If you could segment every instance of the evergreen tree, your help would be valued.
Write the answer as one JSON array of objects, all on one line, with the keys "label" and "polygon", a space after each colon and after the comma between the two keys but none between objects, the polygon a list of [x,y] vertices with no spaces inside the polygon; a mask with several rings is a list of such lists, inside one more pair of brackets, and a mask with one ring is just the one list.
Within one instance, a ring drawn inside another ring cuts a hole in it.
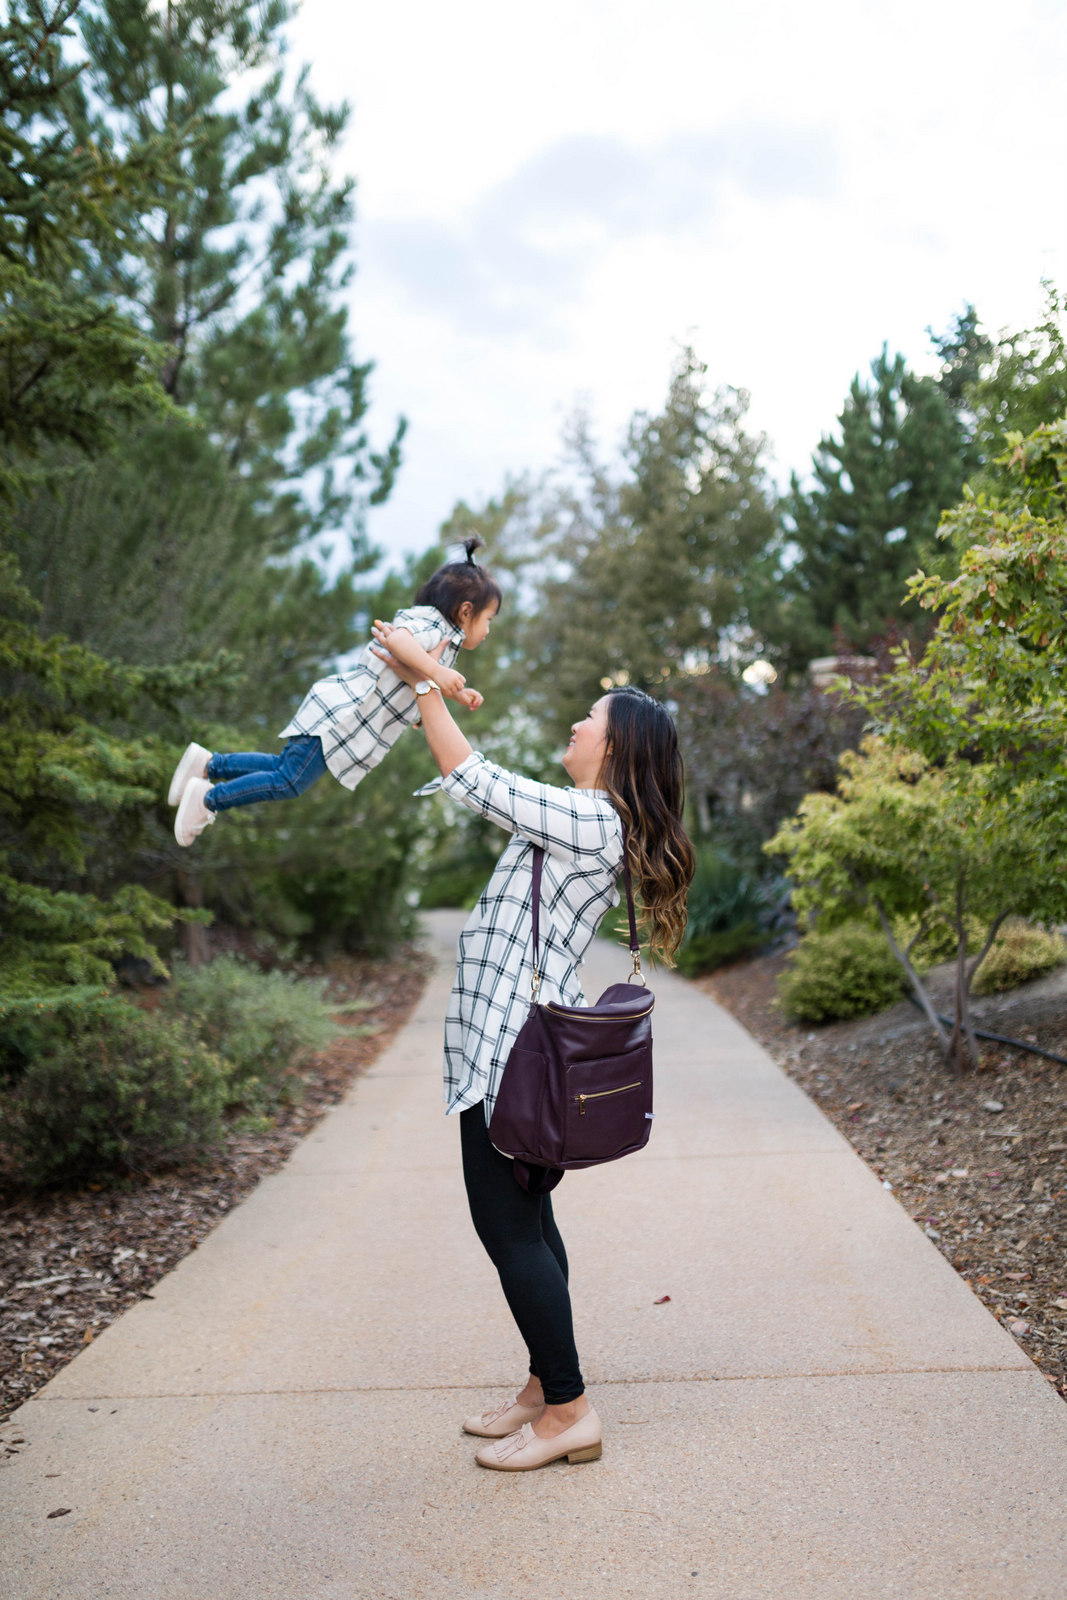
[{"label": "evergreen tree", "polygon": [[871,364],[871,381],[865,384],[857,374],[839,418],[840,437],[824,436],[813,458],[813,487],[804,490],[794,474],[785,506],[781,568],[772,587],[765,588],[756,608],[756,620],[770,647],[791,670],[803,670],[810,659],[843,647],[864,651],[875,638],[899,631],[906,579],[920,566],[935,567],[949,559],[935,538],[941,513],[959,497],[967,465],[968,440],[962,419],[951,401],[958,368],[950,363],[948,391],[937,379],[912,374],[900,354],[891,359],[886,348]]},{"label": "evergreen tree", "polygon": [[[156,796],[162,766],[157,742],[124,737],[115,729],[148,701],[163,710],[205,681],[212,669],[154,671],[114,664],[63,637],[42,637],[12,549],[0,549],[0,925],[0,1013],[31,1011],[95,992],[111,978],[110,960],[127,951],[155,959],[153,939],[174,917],[165,902],[114,875],[101,894],[86,886],[86,868],[102,828],[133,840]],[[87,264],[128,230],[146,173],[165,183],[165,164],[158,147],[146,143],[131,163],[113,159],[106,147],[80,144],[70,116],[76,78],[63,62],[62,43],[77,6],[64,2],[51,11],[30,0],[10,8],[0,43],[0,133],[6,150],[0,189],[0,258],[6,387],[0,405],[0,453],[8,496],[26,488],[28,457],[58,443],[100,450],[126,421],[164,404],[151,370],[158,353],[134,324],[93,295],[85,280]]]},{"label": "evergreen tree", "polygon": [[363,485],[372,504],[387,497],[398,463],[403,424],[384,453],[371,452],[363,426],[369,365],[354,360],[341,293],[351,280],[352,181],[334,181],[329,164],[348,120],[348,106],[320,106],[302,70],[291,83],[286,69],[284,28],[293,11],[286,0],[219,0],[102,0],[82,24],[88,60],[86,124],[130,154],[149,138],[173,147],[181,182],[161,192],[135,247],[101,258],[100,278],[169,352],[161,377],[168,394],[191,409],[225,450],[230,467],[272,495],[275,515],[288,521],[288,545],[343,525]]},{"label": "evergreen tree", "polygon": [[27,481],[28,460],[44,446],[61,441],[86,449],[101,448],[127,422],[164,402],[155,374],[160,353],[140,329],[92,291],[85,277],[99,250],[122,251],[130,240],[129,222],[150,184],[165,194],[170,180],[164,153],[157,141],[141,141],[123,156],[116,156],[109,141],[78,133],[71,120],[81,69],[63,61],[63,41],[69,38],[81,0],[11,0],[0,34],[0,494],[8,497]]},{"label": "evergreen tree", "polygon": [[747,585],[774,536],[774,520],[762,462],[763,438],[745,432],[746,394],[731,389],[705,392],[706,367],[687,349],[673,371],[666,405],[658,416],[637,413],[630,427],[624,454],[625,473],[617,480],[598,466],[582,433],[576,439],[586,492],[563,506],[556,534],[548,538],[540,604],[528,636],[528,660],[537,663],[529,692],[541,699],[547,722],[559,732],[586,711],[606,683],[627,681],[647,689],[663,689],[672,677],[704,668],[723,657],[747,631]]},{"label": "evergreen tree", "polygon": [[[274,748],[276,735],[311,682],[364,640],[373,597],[362,592],[376,556],[365,539],[363,509],[387,496],[398,464],[401,428],[384,452],[374,453],[364,427],[369,367],[354,358],[343,295],[351,276],[352,184],[332,180],[329,163],[348,116],[346,108],[323,108],[284,60],[285,3],[191,0],[159,6],[135,0],[106,0],[82,27],[88,59],[78,112],[82,129],[130,158],[146,139],[165,142],[181,180],[157,189],[137,231],[94,257],[92,281],[165,350],[159,369],[173,408],[168,419],[133,432],[122,447],[72,478],[65,458],[16,518],[19,547],[46,624],[123,660],[161,664],[211,656],[222,646],[239,653],[245,673],[203,688],[194,713],[153,716],[156,735],[179,747],[192,733],[218,748]],[[326,782],[300,806],[229,818],[188,853],[175,846],[162,808],[127,861],[127,872],[281,936],[313,943],[379,943],[388,937],[418,811],[409,801],[408,757],[351,796]],[[322,556],[329,537],[341,542],[328,569]],[[95,862],[105,869],[110,853],[104,840]]]}]

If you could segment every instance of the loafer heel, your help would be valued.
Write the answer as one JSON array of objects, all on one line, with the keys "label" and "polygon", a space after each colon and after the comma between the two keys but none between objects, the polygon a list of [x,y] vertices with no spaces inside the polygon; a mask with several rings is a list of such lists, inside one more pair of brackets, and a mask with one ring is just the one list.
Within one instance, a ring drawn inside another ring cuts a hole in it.
[{"label": "loafer heel", "polygon": [[480,1466],[502,1471],[522,1471],[535,1469],[566,1458],[572,1464],[598,1460],[602,1455],[601,1425],[595,1410],[591,1409],[568,1429],[548,1440],[535,1435],[532,1423],[528,1423],[505,1437],[497,1439],[477,1452],[475,1459]]},{"label": "loafer heel", "polygon": [[569,1464],[573,1464],[601,1459],[602,1453],[602,1444],[598,1442],[590,1447],[569,1452],[567,1458]]}]

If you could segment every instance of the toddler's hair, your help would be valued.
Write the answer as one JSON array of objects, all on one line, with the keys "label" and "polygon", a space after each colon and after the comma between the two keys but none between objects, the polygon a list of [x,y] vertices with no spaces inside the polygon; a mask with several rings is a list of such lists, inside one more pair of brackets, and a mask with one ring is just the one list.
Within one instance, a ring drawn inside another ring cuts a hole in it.
[{"label": "toddler's hair", "polygon": [[472,536],[462,542],[467,555],[465,561],[455,561],[444,564],[420,587],[414,598],[414,604],[436,607],[452,624],[457,624],[458,613],[463,604],[470,602],[476,615],[496,601],[498,608],[502,600],[502,592],[499,585],[487,570],[474,561],[474,552],[484,543],[478,536]]}]

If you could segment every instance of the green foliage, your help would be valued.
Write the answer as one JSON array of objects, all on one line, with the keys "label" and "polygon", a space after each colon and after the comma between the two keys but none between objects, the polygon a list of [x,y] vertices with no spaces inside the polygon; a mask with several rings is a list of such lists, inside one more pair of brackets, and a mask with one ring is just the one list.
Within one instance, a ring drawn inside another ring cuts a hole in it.
[{"label": "green foliage", "polygon": [[[767,848],[789,856],[799,910],[813,910],[833,921],[858,912],[876,912],[888,937],[895,918],[916,919],[916,946],[935,922],[953,930],[957,953],[954,1030],[945,1045],[960,1061],[977,1053],[969,1018],[969,989],[989,944],[1008,914],[1055,921],[1067,914],[1067,766],[1067,630],[1063,619],[1067,588],[1067,523],[1062,471],[1067,462],[1067,420],[1009,439],[1007,491],[1000,499],[969,495],[944,521],[962,547],[960,574],[950,580],[919,572],[910,591],[939,616],[932,640],[918,660],[907,649],[895,652],[893,669],[874,685],[853,687],[852,698],[868,713],[877,732],[856,755],[844,756],[838,797],[810,796]],[[936,1031],[939,1026],[906,950],[898,956]],[[986,929],[983,945],[973,952],[973,919]]]},{"label": "green foliage", "polygon": [[671,680],[715,660],[731,628],[744,619],[745,583],[773,537],[774,525],[763,461],[764,439],[745,430],[748,395],[729,388],[706,394],[706,369],[689,349],[676,365],[662,413],[634,415],[624,451],[625,473],[617,480],[597,463],[587,437],[580,431],[574,442],[584,487],[561,502],[556,517],[557,531],[546,530],[537,619],[526,636],[530,699],[557,737],[582,715],[610,682],[631,682],[643,688],[662,688]]},{"label": "green foliage", "polygon": [[696,870],[689,890],[687,928],[677,958],[679,970],[686,976],[711,971],[727,962],[750,953],[767,941],[760,921],[767,908],[766,892],[756,876],[729,858],[706,848],[698,854]]},{"label": "green foliage", "polygon": [[814,487],[803,490],[794,474],[787,503],[781,567],[754,607],[754,623],[790,670],[803,670],[811,658],[833,654],[841,646],[865,650],[874,639],[898,630],[905,581],[918,565],[950,564],[950,552],[937,549],[936,536],[940,514],[960,497],[968,457],[967,440],[960,418],[937,379],[911,374],[900,354],[890,360],[886,349],[871,363],[871,381],[865,384],[857,374],[839,419],[840,437],[824,436],[813,458]]},{"label": "green foliage", "polygon": [[816,929],[806,934],[789,958],[789,965],[778,980],[779,1001],[788,1013],[804,1021],[827,1022],[865,1016],[888,1007],[901,998],[903,974],[883,935],[861,920],[853,919],[826,929]]},{"label": "green foliage", "polygon": [[64,61],[63,49],[81,0],[63,0],[51,7],[38,0],[13,0],[0,27],[0,404],[0,492],[8,497],[27,482],[26,460],[46,444],[63,441],[94,450],[117,436],[122,423],[165,404],[155,373],[161,352],[136,324],[101,297],[91,282],[91,265],[101,248],[122,249],[129,243],[131,219],[150,188],[165,189],[168,179],[166,152],[159,142],[143,135],[124,157],[115,156],[107,139],[93,139],[78,124],[79,68]]},{"label": "green foliage", "polygon": [[1064,326],[1067,309],[1067,296],[1046,282],[1044,315],[1035,327],[1001,335],[982,369],[975,374],[965,393],[975,416],[975,446],[984,467],[975,487],[998,492],[1003,480],[1003,445],[1008,433],[1027,435],[1067,414],[1067,342]]},{"label": "green foliage", "polygon": [[225,672],[222,661],[186,669],[123,668],[61,637],[42,638],[31,625],[35,607],[21,585],[13,559],[0,553],[0,759],[6,777],[0,788],[0,901],[5,933],[0,961],[0,1005],[61,1001],[63,985],[106,985],[111,979],[110,960],[126,952],[158,964],[154,940],[174,919],[173,909],[142,885],[89,871],[101,832],[110,826],[132,843],[163,781],[163,757],[158,742],[124,736],[114,730],[120,718],[171,707],[176,696]]},{"label": "green foliage", "polygon": [[205,1049],[180,1026],[115,1001],[81,1018],[69,1012],[64,1022],[30,1058],[20,1079],[3,1097],[3,1136],[10,1167],[17,1178],[34,1188],[116,1179],[203,1156],[222,1140],[222,1109],[230,1092],[226,1069],[218,1056]]},{"label": "green foliage", "polygon": [[279,520],[290,519],[288,542],[341,528],[353,511],[357,491],[367,490],[372,501],[386,498],[399,463],[399,436],[379,455],[371,451],[363,428],[369,367],[353,359],[343,298],[351,279],[352,179],[334,180],[330,168],[349,119],[348,106],[322,106],[310,90],[307,68],[291,75],[285,63],[285,31],[294,9],[284,0],[176,0],[158,9],[139,0],[101,0],[82,21],[90,126],[122,152],[133,153],[151,128],[171,148],[179,180],[147,216],[136,247],[100,256],[99,275],[110,291],[169,352],[162,376],[166,392],[195,411],[234,469],[252,480]]},{"label": "green foliage", "polygon": [[[0,792],[0,889],[16,938],[5,942],[0,987],[6,1004],[62,1004],[64,985],[106,985],[113,957],[131,952],[154,962],[178,900],[188,921],[204,903],[307,946],[366,945],[403,921],[401,886],[412,835],[401,769],[356,803],[328,780],[307,822],[279,815],[215,829],[227,838],[182,853],[161,798],[176,753],[193,734],[220,748],[267,748],[310,683],[366,637],[360,583],[376,557],[363,535],[363,508],[387,495],[399,461],[399,434],[379,453],[365,435],[367,366],[354,361],[345,301],[351,270],[352,182],[330,176],[347,109],[322,107],[284,59],[285,0],[183,0],[159,9],[135,0],[105,0],[88,11],[63,0],[52,22],[29,0],[11,15],[34,23],[0,64],[11,170],[0,185],[0,231],[9,264],[41,280],[52,324],[30,327],[34,297],[18,284],[4,336],[24,412],[6,410],[0,381],[0,452],[42,451],[40,471],[22,477],[4,538],[22,566],[6,565],[0,607],[0,756],[10,777]],[[68,72],[56,41],[71,19],[81,23],[81,66]],[[137,370],[110,374],[108,350],[118,327]],[[16,335],[43,365],[31,386],[17,364]],[[318,534],[341,539],[328,578]],[[148,383],[162,418],[136,413]],[[373,847],[356,829],[382,825]],[[99,452],[122,429],[122,451]]]},{"label": "green foliage", "polygon": [[839,756],[859,740],[863,723],[862,712],[838,696],[814,688],[808,680],[785,685],[781,678],[763,695],[722,670],[695,675],[671,687],[677,706],[676,718],[686,764],[686,785],[699,837],[712,837],[741,859],[757,858],[763,844],[795,809],[806,794],[816,790],[834,790]]},{"label": "green foliage", "polygon": [[297,1068],[311,1054],[325,1048],[339,1031],[326,995],[327,981],[296,977],[280,970],[266,973],[234,956],[221,956],[208,964],[194,969],[181,962],[174,964],[173,984],[164,1001],[166,1012],[180,1025],[192,1032],[212,1055],[225,1061],[227,1069],[227,1104],[261,1114],[282,1099],[298,1096],[300,1084]]},{"label": "green foliage", "polygon": [[1051,971],[1067,962],[1067,942],[1059,935],[1021,921],[1011,920],[1003,926],[977,972],[973,986],[974,993],[981,995],[996,993],[1011,989]]}]

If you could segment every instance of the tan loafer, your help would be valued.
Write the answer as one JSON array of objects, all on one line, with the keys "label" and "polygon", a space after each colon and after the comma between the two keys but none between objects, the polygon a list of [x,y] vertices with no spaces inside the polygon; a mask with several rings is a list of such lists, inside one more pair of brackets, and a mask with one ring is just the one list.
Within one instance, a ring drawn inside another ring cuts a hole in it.
[{"label": "tan loafer", "polygon": [[543,1439],[535,1435],[532,1424],[526,1423],[521,1429],[480,1449],[475,1457],[479,1465],[495,1470],[510,1471],[532,1470],[566,1457],[570,1464],[595,1460],[602,1455],[602,1433],[600,1421],[593,1409],[564,1432],[551,1439]]},{"label": "tan loafer", "polygon": [[521,1428],[524,1424],[533,1422],[540,1416],[544,1408],[543,1403],[533,1406],[521,1404],[517,1398],[513,1398],[484,1413],[470,1417],[462,1425],[463,1431],[475,1436],[493,1439],[503,1438]]},{"label": "tan loafer", "polygon": [[171,780],[168,795],[168,804],[175,807],[179,804],[189,781],[193,778],[205,779],[207,765],[213,752],[194,742],[188,745],[176,767]]},{"label": "tan loafer", "polygon": [[176,813],[174,832],[177,843],[184,847],[190,846],[205,828],[216,821],[216,813],[208,808],[204,802],[204,798],[213,786],[207,779],[191,778],[187,783]]}]

